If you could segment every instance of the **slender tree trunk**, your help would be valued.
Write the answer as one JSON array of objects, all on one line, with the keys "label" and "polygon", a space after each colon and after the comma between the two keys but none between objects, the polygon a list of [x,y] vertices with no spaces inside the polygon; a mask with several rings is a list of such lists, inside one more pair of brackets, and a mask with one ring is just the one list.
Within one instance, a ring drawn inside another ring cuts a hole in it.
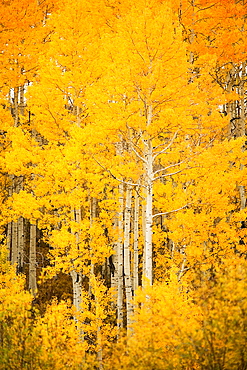
[{"label": "slender tree trunk", "polygon": [[12,264],[18,264],[18,225],[16,221],[12,221],[12,232],[11,255],[11,260]]},{"label": "slender tree trunk", "polygon": [[[12,221],[11,230],[12,228],[11,243],[11,260],[12,264],[17,264],[18,266],[18,224],[16,221]],[[19,118],[18,113],[18,102],[19,88],[15,87],[13,90],[14,95],[11,102],[12,106],[12,114],[14,121],[14,127],[17,127],[18,125]],[[16,190],[16,180],[14,176],[11,176],[12,184],[12,190],[10,191],[12,194],[17,191]]]},{"label": "slender tree trunk", "polygon": [[[118,282],[118,244],[116,241],[113,246],[113,250],[114,252],[110,258],[110,262],[111,276],[111,288],[112,288],[116,291],[116,295],[117,294]],[[113,220],[113,227],[115,231],[117,230],[118,226],[118,219],[117,215],[116,215]],[[117,299],[117,295],[116,296],[116,301]]]},{"label": "slender tree trunk", "polygon": [[[237,137],[241,137],[245,136],[246,132],[245,125],[245,99],[241,98],[239,102],[234,101],[227,104],[227,113],[230,119],[229,122],[229,138]],[[226,81],[226,91],[230,93],[234,90],[240,94],[240,96],[244,96],[245,91],[246,67],[246,62],[242,62],[241,69],[237,69],[236,65],[233,65],[232,69],[228,73]],[[240,207],[241,209],[245,209],[246,205],[246,195],[245,188],[243,185],[239,185]],[[234,83],[236,79],[240,80],[239,88],[234,87]],[[241,163],[240,168],[241,169],[245,168]],[[242,150],[245,150],[244,146]]]},{"label": "slender tree trunk", "polygon": [[[18,269],[19,271],[23,271],[24,255],[24,220],[22,216],[20,216],[17,223],[17,234],[18,232],[17,241],[18,261]],[[23,176],[19,176],[17,180],[18,181],[16,189],[17,193],[19,193],[23,188]]]},{"label": "slender tree trunk", "polygon": [[118,264],[117,268],[118,272],[118,288],[117,309],[117,319],[118,325],[119,327],[123,327],[123,223],[124,201],[124,187],[122,183],[120,183],[119,186],[119,204],[118,225],[119,234],[117,246]]},{"label": "slender tree trunk", "polygon": [[[11,245],[11,260],[12,264],[16,264],[18,269],[18,224],[16,221],[12,221],[12,226]],[[17,190],[16,182],[16,178],[15,176],[11,176],[12,184],[12,194],[16,192]]]},{"label": "slender tree trunk", "polygon": [[21,85],[19,89],[20,101],[20,113],[23,117],[25,113],[25,102],[24,100],[25,88],[23,84],[22,87]]},{"label": "slender tree trunk", "polygon": [[[78,272],[72,269],[71,273],[73,289],[73,303],[77,310],[78,311],[82,310],[81,309],[82,295],[82,276],[81,272]],[[77,208],[73,210],[74,216],[74,220],[78,223],[82,222],[81,221],[81,208]],[[77,106],[73,106],[73,113],[76,117],[76,124],[79,128],[80,126],[79,109]],[[75,235],[76,242],[76,246],[79,250],[80,236],[80,232],[76,232]],[[81,337],[83,337],[83,333],[81,333]]]},{"label": "slender tree trunk", "polygon": [[81,310],[82,296],[82,277],[81,273],[78,273],[74,270],[73,269],[70,273],[72,279],[73,293],[73,304],[76,308],[78,312]]},{"label": "slender tree trunk", "polygon": [[145,244],[146,228],[146,206],[143,200],[142,202],[142,232],[144,243],[143,248],[142,265],[142,286],[144,286],[145,265],[146,257],[145,258],[146,252]]},{"label": "slender tree trunk", "polygon": [[[246,72],[246,62],[243,62],[242,65],[241,73],[241,77],[242,81],[239,89],[239,93],[242,97],[239,103],[240,104],[239,111],[240,109],[239,115],[240,119],[239,120],[239,125],[238,136],[242,137],[246,135],[245,121],[246,117],[245,112],[245,98],[244,100],[245,89],[244,84],[245,86]],[[240,200],[240,206],[241,210],[245,209],[246,207],[246,193],[244,184],[239,186]],[[241,163],[240,168],[242,170],[244,169],[244,165],[242,164]],[[241,149],[244,151],[246,150],[245,146]]]},{"label": "slender tree trunk", "polygon": [[[13,230],[12,226],[13,222],[11,220],[7,225],[7,242],[6,240],[7,245],[8,255],[8,260],[12,262],[12,236]],[[8,189],[8,196],[11,197],[13,193],[13,176],[9,176],[10,183]]]},{"label": "slender tree trunk", "polygon": [[19,115],[18,108],[19,98],[18,100],[19,92],[19,88],[17,87],[15,87],[14,90],[13,107],[14,105],[13,113],[14,111],[13,117],[14,115],[14,126],[17,127],[19,122]]},{"label": "slender tree trunk", "polygon": [[186,260],[186,256],[184,256],[180,271],[179,270],[178,277],[178,281],[180,281],[185,271],[186,264],[187,258]]},{"label": "slender tree trunk", "polygon": [[[89,202],[90,200],[90,227],[92,227],[95,220],[97,216],[97,199],[94,197],[90,197]],[[92,244],[92,236],[91,238],[89,247],[90,249],[90,255],[91,263],[90,270],[89,289],[89,295],[91,298],[92,294],[92,283],[91,281],[93,277],[94,279],[94,270],[93,255],[93,251],[91,246]]]},{"label": "slender tree trunk", "polygon": [[95,304],[95,308],[96,326],[97,328],[96,333],[96,337],[97,355],[98,367],[99,369],[103,369],[103,364],[102,339],[102,333],[101,328],[102,324],[101,309],[100,298],[100,294],[97,285],[97,281],[94,274],[91,281],[92,285],[92,290],[94,294]]},{"label": "slender tree trunk", "polygon": [[8,222],[7,227],[7,242],[6,240],[8,255],[8,261],[11,261],[11,247],[12,231],[12,222]]},{"label": "slender tree trunk", "polygon": [[134,242],[133,261],[133,287],[134,293],[137,289],[139,284],[138,283],[138,272],[139,252],[138,244],[139,238],[139,196],[137,190],[137,188],[135,194],[134,214]]},{"label": "slender tree trunk", "polygon": [[127,330],[129,329],[131,321],[131,317],[133,309],[132,302],[132,284],[130,262],[130,234],[131,228],[130,230],[131,214],[131,209],[132,191],[131,187],[127,184],[126,195],[126,202],[124,216],[124,279],[125,283],[126,303],[126,308],[127,326]]},{"label": "slender tree trunk", "polygon": [[18,218],[18,267],[19,271],[23,272],[24,258],[24,239],[25,235],[24,234],[24,220],[22,216]]},{"label": "slender tree trunk", "polygon": [[146,177],[145,181],[146,191],[146,207],[145,238],[145,243],[144,248],[145,250],[144,255],[145,259],[144,264],[144,285],[147,281],[152,286],[153,273],[152,262],[152,221],[153,217],[152,212],[153,190],[153,163],[152,144],[151,140],[146,140],[144,143],[145,147],[146,171]]},{"label": "slender tree trunk", "polygon": [[[82,275],[81,273],[74,270],[72,270],[70,274],[71,274],[73,289],[73,303],[77,310],[80,311],[81,307],[82,286]],[[76,222],[79,223],[81,222],[81,210],[78,208],[73,210],[73,217]],[[79,247],[80,237],[80,233],[76,231],[75,236],[75,240],[77,249]]]},{"label": "slender tree trunk", "polygon": [[[235,137],[235,124],[234,122],[236,117],[235,115],[234,102],[230,102],[226,104],[226,112],[230,119],[229,120],[228,137],[231,139],[234,135]],[[235,66],[233,66],[231,70],[228,73],[226,79],[226,91],[230,93],[233,91],[234,79],[236,72]]]},{"label": "slender tree trunk", "polygon": [[30,241],[29,260],[29,288],[32,294],[35,295],[37,290],[36,270],[36,236],[37,232],[36,228],[36,224],[31,223],[30,226]]},{"label": "slender tree trunk", "polygon": [[[81,305],[82,301],[82,273],[74,269],[70,271],[71,279],[72,279],[73,295],[73,304],[76,309],[77,312],[80,312],[82,309]],[[76,222],[80,223],[81,221],[81,210],[82,209],[78,208],[72,211],[72,217]],[[75,235],[75,240],[76,248],[79,248],[80,236],[80,232],[76,232]],[[81,341],[85,340],[84,339],[84,333],[82,329],[78,328]],[[75,315],[74,319],[76,323],[79,323]]]}]

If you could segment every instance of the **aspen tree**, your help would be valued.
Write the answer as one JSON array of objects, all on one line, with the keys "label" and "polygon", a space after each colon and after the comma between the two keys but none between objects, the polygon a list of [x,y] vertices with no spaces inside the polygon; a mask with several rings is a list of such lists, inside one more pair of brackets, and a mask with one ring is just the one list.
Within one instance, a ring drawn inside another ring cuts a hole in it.
[{"label": "aspen tree", "polygon": [[[77,310],[80,311],[81,309],[82,289],[82,276],[81,272],[74,269],[70,271],[70,274],[72,279],[73,289],[73,303]],[[73,211],[74,221],[79,224],[81,223],[81,211],[80,209],[76,209],[74,210]],[[76,247],[79,251],[80,236],[80,232],[78,230],[75,234],[75,241]]]},{"label": "aspen tree", "polygon": [[139,285],[139,277],[138,275],[139,271],[138,267],[139,263],[139,206],[140,204],[138,191],[138,187],[137,186],[135,190],[134,201],[134,215],[133,219],[134,227],[133,236],[134,240],[133,247],[133,289],[135,293]]},{"label": "aspen tree", "polygon": [[[194,67],[198,79],[203,75],[206,82],[209,77],[207,90],[211,90],[211,97],[207,100],[213,102],[218,100],[218,108],[221,112],[222,116],[225,115],[227,131],[223,130],[221,135],[221,139],[226,137],[230,140],[239,138],[239,144],[234,144],[237,146],[241,145],[241,141],[240,137],[244,135],[245,129],[245,117],[246,113],[245,104],[243,97],[245,89],[245,69],[246,49],[244,46],[246,38],[246,31],[245,22],[246,8],[243,3],[230,1],[215,3],[208,2],[206,7],[204,1],[194,1],[193,6],[185,1],[182,5],[180,13],[180,20],[183,24],[188,40],[192,24],[192,19],[189,15],[193,13],[193,29],[197,41],[189,45],[189,49],[196,57],[194,61]],[[237,178],[237,173],[233,170],[231,179],[233,188],[231,191],[238,200],[240,209],[244,210],[246,201],[245,198],[245,183],[244,178],[239,172],[239,178]],[[238,232],[230,221],[231,218],[228,212],[228,220],[225,227],[233,227],[238,235],[243,234],[240,230]],[[245,162],[242,158],[243,162],[236,161],[237,165],[243,170],[245,166]],[[240,191],[238,196],[235,191],[236,185]],[[243,158],[240,153],[235,155]],[[238,209],[234,209],[236,216]],[[244,221],[238,225],[244,225]],[[219,214],[223,211],[219,209]],[[223,152],[227,151],[226,147]],[[229,171],[229,168],[224,171]]]},{"label": "aspen tree", "polygon": [[37,290],[36,270],[36,224],[31,223],[30,226],[30,238],[29,257],[29,288],[32,294],[35,295]]},{"label": "aspen tree", "polygon": [[[0,43],[2,52],[0,77],[1,85],[1,93],[0,91],[1,104],[6,111],[10,111],[12,116],[12,124],[10,121],[6,131],[14,133],[14,129],[22,126],[27,119],[27,113],[25,110],[25,99],[24,97],[27,84],[35,78],[35,73],[37,69],[37,57],[41,42],[45,36],[46,31],[42,28],[42,24],[44,17],[44,8],[52,7],[52,3],[46,1],[39,4],[35,1],[31,0],[25,1],[2,2],[0,12],[2,21]],[[7,243],[12,263],[16,263],[18,271],[23,271],[24,255],[24,219],[21,214],[18,218],[8,222],[7,231]],[[15,162],[11,171],[10,166],[8,162],[9,184],[9,196],[12,197],[15,193],[18,194],[23,190],[24,179],[26,171],[15,173]],[[17,146],[14,150],[18,151]]]},{"label": "aspen tree", "polygon": [[[109,58],[109,67],[99,84],[98,90],[102,85],[102,95],[106,91],[105,86],[108,86],[108,98],[114,101],[110,109],[106,109],[97,102],[99,111],[108,122],[110,117],[115,121],[113,129],[120,132],[123,140],[127,143],[130,153],[131,161],[135,161],[142,165],[142,183],[140,188],[144,189],[145,224],[143,274],[144,280],[152,284],[153,277],[152,260],[153,188],[153,183],[157,178],[170,176],[161,171],[159,175],[155,176],[154,165],[165,152],[169,152],[171,146],[177,139],[176,131],[182,128],[188,118],[186,111],[179,106],[178,101],[181,97],[178,90],[183,90],[184,105],[190,104],[185,92],[190,90],[187,83],[188,64],[186,60],[186,54],[178,27],[175,34],[172,24],[172,17],[168,7],[153,2],[151,7],[142,3],[137,6],[130,6],[126,13],[116,23],[114,36],[106,35],[104,42],[104,52],[105,58]],[[111,76],[113,70],[119,85],[112,84]],[[179,167],[179,163],[170,162],[170,165]],[[157,24],[153,27],[152,20],[154,16]],[[179,69],[174,68],[175,63],[179,63]],[[97,119],[97,111],[95,107],[94,114]],[[138,27],[134,24],[138,18]],[[112,55],[115,56],[112,62]],[[165,74],[161,74],[164,69]],[[176,113],[179,118],[175,118]]]},{"label": "aspen tree", "polygon": [[133,291],[131,276],[131,272],[130,249],[130,235],[131,227],[130,229],[131,215],[132,190],[128,184],[127,186],[126,193],[126,198],[124,214],[124,280],[125,284],[126,306],[127,325],[127,329],[129,328],[131,320],[131,315],[133,310],[132,307],[132,289]]},{"label": "aspen tree", "polygon": [[122,182],[120,185],[119,183],[119,202],[118,223],[118,232],[119,234],[117,244],[117,254],[118,258],[117,260],[118,282],[118,286],[117,293],[118,291],[117,300],[117,318],[118,326],[121,327],[123,326],[123,273],[124,269],[123,260],[124,256],[123,255],[123,225],[124,203],[124,186]]},{"label": "aspen tree", "polygon": [[[96,200],[102,196],[106,181],[100,172],[95,170],[96,166],[91,157],[97,137],[92,137],[92,129],[88,115],[88,101],[85,93],[88,85],[95,83],[99,74],[97,65],[94,75],[92,61],[93,55],[97,55],[98,51],[97,47],[98,41],[97,29],[93,27],[95,20],[89,4],[74,1],[75,8],[65,3],[64,11],[54,14],[49,25],[54,29],[49,45],[45,45],[48,59],[41,55],[39,62],[43,64],[39,71],[39,81],[29,88],[28,105],[34,115],[32,126],[44,139],[39,154],[46,160],[38,162],[35,171],[38,175],[33,179],[32,186],[34,194],[43,206],[43,214],[38,224],[45,229],[46,237],[51,249],[49,255],[52,266],[48,266],[46,270],[47,277],[53,276],[62,271],[71,275],[73,287],[73,302],[78,312],[75,316],[78,327],[87,336],[87,328],[84,324],[85,317],[89,316],[89,322],[93,321],[88,311],[92,305],[86,305],[88,297],[84,290],[89,290],[90,299],[98,301],[98,297],[91,295],[94,276],[102,267],[103,263],[111,255],[111,246],[104,232],[108,217],[101,217],[100,221],[96,217]],[[57,211],[57,217],[52,216],[54,207]],[[90,36],[96,43],[89,44]],[[100,337],[99,326],[96,331]],[[92,199],[87,198],[89,192]],[[92,28],[87,28],[92,22]],[[59,226],[54,223],[59,222]]]}]

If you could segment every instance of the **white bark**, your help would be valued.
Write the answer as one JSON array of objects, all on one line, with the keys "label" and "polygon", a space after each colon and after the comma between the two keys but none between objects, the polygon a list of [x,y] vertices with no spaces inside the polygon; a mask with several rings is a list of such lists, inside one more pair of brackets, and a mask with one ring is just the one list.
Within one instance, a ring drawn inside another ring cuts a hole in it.
[{"label": "white bark", "polygon": [[[14,264],[18,265],[18,224],[16,221],[12,221],[12,226],[11,245],[11,263]],[[12,194],[16,192],[17,191],[16,180],[15,176],[11,176],[12,184],[12,191],[11,189]]]},{"label": "white bark", "polygon": [[23,115],[24,115],[25,111],[25,102],[24,97],[25,91],[25,87],[23,84],[22,87],[21,85],[19,89],[20,101],[20,114]]},{"label": "white bark", "polygon": [[24,258],[24,221],[23,217],[19,217],[18,222],[18,243],[18,268],[21,272],[23,270]]},{"label": "white bark", "polygon": [[[7,241],[6,239],[8,254],[8,260],[12,262],[12,252],[11,248],[12,240],[12,221],[9,221],[7,227]],[[10,176],[10,184],[8,190],[8,196],[11,197],[13,193],[13,176]]]},{"label": "white bark", "polygon": [[73,304],[76,308],[78,312],[79,311],[81,310],[82,294],[82,278],[81,273],[78,273],[74,270],[73,269],[70,273],[72,279],[73,293]]},{"label": "white bark", "polygon": [[12,222],[12,241],[11,246],[12,244],[11,251],[11,260],[12,264],[17,264],[18,262],[18,226],[17,222],[13,221]]},{"label": "white bark", "polygon": [[13,111],[14,113],[14,126],[16,127],[18,126],[19,118],[18,110],[18,106],[19,100],[18,102],[19,89],[20,88],[16,87],[14,89],[13,108],[14,107]]},{"label": "white bark", "polygon": [[[74,218],[77,223],[80,223],[81,221],[81,211],[78,207],[78,209],[75,209],[74,212]],[[76,239],[76,240],[77,246],[80,240],[80,233],[78,232],[75,233]]]},{"label": "white bark", "polygon": [[146,189],[146,204],[145,206],[146,210],[145,235],[144,256],[145,260],[144,261],[144,285],[147,281],[148,284],[152,285],[153,274],[152,261],[152,218],[153,220],[152,213],[153,189],[153,163],[152,144],[151,140],[147,140],[143,142],[145,147],[146,171],[146,177],[145,181]]},{"label": "white bark", "polygon": [[7,240],[6,240],[8,255],[8,260],[11,261],[11,247],[12,231],[12,222],[9,222],[7,225]]},{"label": "white bark", "polygon": [[35,295],[37,290],[36,270],[36,224],[30,224],[30,241],[29,260],[29,289],[33,295]]},{"label": "white bark", "polygon": [[[243,137],[246,133],[245,124],[245,100],[243,97],[240,101],[240,112],[239,133],[238,131],[239,136]],[[245,188],[244,184],[239,186],[240,200],[240,209],[242,210],[246,208],[246,195]],[[242,76],[241,74],[242,81],[246,79],[246,62],[242,63]],[[244,82],[242,82],[239,90],[239,94],[244,97],[245,91]],[[242,170],[244,169],[244,165],[242,164],[241,163],[240,168]],[[244,152],[245,148],[243,148]]]},{"label": "white bark", "polygon": [[134,243],[133,262],[133,286],[134,292],[137,290],[138,286],[138,268],[139,250],[138,246],[139,234],[139,196],[137,190],[135,193],[134,218]]},{"label": "white bark", "polygon": [[126,308],[127,326],[127,330],[129,329],[131,321],[131,316],[133,312],[132,299],[132,281],[131,277],[130,258],[130,232],[131,210],[132,190],[130,186],[128,184],[126,191],[126,200],[124,216],[124,279],[125,283],[126,303]]},{"label": "white bark", "polygon": [[[82,278],[81,273],[76,271],[77,270],[72,270],[70,273],[72,278],[73,292],[73,303],[77,310],[80,311],[81,305],[82,285]],[[73,210],[73,217],[76,222],[80,223],[81,221],[81,210],[78,208]],[[80,241],[80,233],[77,231],[75,234],[76,249],[77,248]]]},{"label": "white bark", "polygon": [[[118,244],[116,241],[113,246],[113,250],[114,252],[111,257],[112,264],[111,269],[111,288],[112,288],[116,291],[116,295],[117,294],[118,282]],[[117,230],[118,224],[118,219],[117,214],[114,218],[113,222],[113,226],[114,230]],[[116,301],[117,299],[117,295],[116,296]]]},{"label": "white bark", "polygon": [[[17,256],[18,264],[18,270],[21,271],[23,270],[24,256],[24,220],[22,216],[20,216],[17,223],[17,248],[18,258]],[[23,176],[21,176],[17,178],[18,183],[16,189],[17,193],[19,193],[23,188]]]},{"label": "white bark", "polygon": [[[72,277],[73,297],[73,304],[78,312],[80,312],[82,308],[81,306],[82,300],[82,275],[80,271],[76,271],[76,269],[74,269],[70,271],[71,279]],[[73,217],[74,220],[79,223],[81,222],[81,210],[81,208],[74,209],[72,213]],[[75,247],[79,249],[80,236],[80,232],[77,231],[75,234]],[[78,327],[81,341],[85,340],[84,339],[84,331],[79,328]],[[76,323],[77,323],[77,319],[78,318],[74,317]]]},{"label": "white bark", "polygon": [[145,263],[146,257],[145,259],[146,251],[145,244],[146,226],[146,206],[143,200],[142,203],[142,233],[144,242],[143,249],[142,266],[142,287],[144,284],[144,279]]},{"label": "white bark", "polygon": [[[93,223],[96,218],[97,214],[97,199],[94,197],[90,198],[90,227],[92,227]],[[90,241],[90,247],[89,245],[90,251],[91,265],[90,270],[90,274],[92,278],[94,275],[94,270],[93,255],[93,251],[91,246],[92,242],[92,237]],[[92,288],[91,279],[90,277],[89,284],[89,296],[93,295],[92,294]]]},{"label": "white bark", "polygon": [[123,220],[124,198],[124,188],[123,183],[119,183],[119,206],[118,223],[118,227],[119,233],[117,246],[118,264],[117,268],[118,272],[118,288],[117,309],[117,317],[118,327],[123,327]]},{"label": "white bark", "polygon": [[186,270],[185,265],[186,267],[186,260],[187,262],[186,255],[183,259],[183,260],[180,271],[179,270],[178,277],[178,281],[180,281],[183,275]]}]

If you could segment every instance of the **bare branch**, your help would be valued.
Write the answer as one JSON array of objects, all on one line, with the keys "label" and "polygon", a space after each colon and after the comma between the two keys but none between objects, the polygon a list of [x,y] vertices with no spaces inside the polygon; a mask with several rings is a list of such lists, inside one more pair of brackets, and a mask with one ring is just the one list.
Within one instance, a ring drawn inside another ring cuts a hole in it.
[{"label": "bare branch", "polygon": [[113,178],[118,181],[127,185],[134,186],[140,186],[145,187],[144,185],[140,185],[140,184],[133,183],[126,181],[123,180],[118,178],[114,175],[112,173],[109,169],[105,168],[102,164],[97,161],[93,155],[93,158],[98,165],[103,169],[108,172],[111,176]]},{"label": "bare branch", "polygon": [[134,147],[132,142],[131,148],[137,157],[143,161],[143,162],[147,163],[147,160],[139,154],[135,148]]},{"label": "bare branch", "polygon": [[172,176],[181,172],[185,170],[186,169],[190,169],[193,167],[189,167],[187,168],[186,168],[179,170],[175,172],[162,175],[159,176],[153,179],[153,181],[157,180],[158,179],[170,176]]},{"label": "bare branch", "polygon": [[158,216],[165,215],[179,211],[187,207],[190,203],[187,204],[177,209],[171,211],[159,213],[157,214],[155,214],[152,216],[153,218]]},{"label": "bare branch", "polygon": [[180,165],[186,162],[185,161],[185,160],[182,161],[175,164],[170,165],[161,169],[157,170],[152,174],[155,175],[160,172],[165,171],[170,168],[173,167],[179,166]]},{"label": "bare branch", "polygon": [[[161,143],[163,144],[160,144],[153,148],[155,150],[162,146],[166,145],[166,143]],[[157,136],[158,136],[158,135],[157,134]]]},{"label": "bare branch", "polygon": [[178,130],[177,130],[174,135],[170,142],[165,148],[158,152],[155,153],[157,154],[154,154],[153,159],[154,159],[158,156],[163,153],[170,148],[177,136]]}]

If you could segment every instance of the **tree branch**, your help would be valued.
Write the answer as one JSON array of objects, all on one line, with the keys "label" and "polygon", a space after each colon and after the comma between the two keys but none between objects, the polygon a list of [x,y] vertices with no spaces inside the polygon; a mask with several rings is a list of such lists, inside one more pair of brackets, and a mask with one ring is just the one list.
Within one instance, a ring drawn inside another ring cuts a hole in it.
[{"label": "tree branch", "polygon": [[133,183],[126,181],[123,180],[118,178],[114,175],[112,173],[109,169],[106,168],[96,160],[94,156],[93,157],[93,158],[98,165],[103,169],[109,173],[111,177],[112,177],[116,180],[127,185],[134,186],[140,186],[145,187],[144,185],[140,185],[140,184]]},{"label": "tree branch", "polygon": [[175,164],[170,165],[161,169],[157,170],[153,173],[154,177],[157,173],[164,171],[165,171],[170,168],[173,167],[179,166],[180,165],[186,162],[185,161],[185,160],[182,161]]},{"label": "tree branch", "polygon": [[154,153],[153,159],[154,159],[158,156],[163,153],[170,148],[177,136],[178,132],[178,130],[177,130],[174,135],[170,142],[164,149],[160,151],[155,154]]},{"label": "tree branch", "polygon": [[137,157],[143,161],[145,163],[147,163],[147,160],[139,154],[135,148],[134,147],[132,142],[131,145],[132,143],[131,148]]},{"label": "tree branch", "polygon": [[153,182],[154,181],[158,179],[170,176],[172,176],[181,172],[185,170],[185,169],[189,169],[193,167],[187,167],[189,168],[185,168],[172,173],[170,173],[158,176],[155,178],[153,178]]},{"label": "tree branch", "polygon": [[183,209],[187,207],[190,203],[187,204],[177,209],[171,211],[159,213],[157,214],[155,214],[152,216],[153,218],[157,216],[165,215],[176,212]]}]

